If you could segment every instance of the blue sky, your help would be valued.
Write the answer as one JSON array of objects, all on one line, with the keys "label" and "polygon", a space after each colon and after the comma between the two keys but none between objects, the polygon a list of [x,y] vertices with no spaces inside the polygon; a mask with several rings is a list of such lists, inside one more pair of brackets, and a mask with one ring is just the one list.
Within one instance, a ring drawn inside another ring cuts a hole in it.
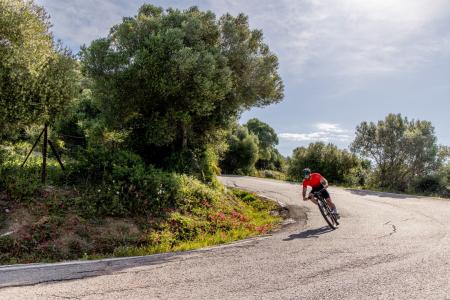
[{"label": "blue sky", "polygon": [[[212,10],[218,17],[228,11],[235,15],[241,11],[249,15],[251,27],[263,29],[266,42],[279,57],[281,75],[286,85],[284,102],[261,109],[254,109],[243,114],[241,122],[256,117],[269,124],[276,130],[280,137],[279,150],[286,155],[290,155],[295,147],[319,140],[334,143],[343,148],[347,147],[352,140],[355,127],[362,121],[377,121],[389,113],[400,113],[410,118],[428,120],[434,124],[439,143],[450,146],[450,2],[446,0],[336,0],[332,1],[320,0],[249,0],[245,1],[231,0],[168,0],[170,1],[147,1],[165,8],[170,7],[185,8],[195,5],[205,10]],[[70,1],[52,0],[37,0],[50,14],[55,36],[77,53],[81,44],[88,44],[94,39],[107,35],[110,27],[120,22],[123,16],[134,16],[138,8],[145,1],[123,0],[74,0]]]}]

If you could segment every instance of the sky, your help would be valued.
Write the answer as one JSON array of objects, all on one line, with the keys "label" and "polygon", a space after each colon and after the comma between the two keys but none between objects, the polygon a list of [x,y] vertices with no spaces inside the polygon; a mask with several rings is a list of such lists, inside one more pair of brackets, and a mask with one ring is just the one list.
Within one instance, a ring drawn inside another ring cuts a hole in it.
[{"label": "sky", "polygon": [[[201,9],[213,11],[218,17],[227,12],[236,15],[241,12],[249,16],[251,28],[262,29],[265,41],[279,58],[281,75],[285,85],[285,97],[282,102],[260,109],[253,109],[244,113],[241,118],[242,124],[251,118],[256,117],[272,126],[278,134],[280,141],[278,148],[283,155],[291,155],[294,148],[318,141],[330,142],[347,149],[353,138],[356,126],[363,121],[379,121],[390,113],[399,113],[411,119],[429,120],[434,124],[439,144],[450,145],[450,0],[273,0],[166,0],[168,1],[145,1],[164,8],[170,7],[184,9],[194,5]],[[89,45],[92,40],[106,36],[112,26],[121,22],[122,17],[135,15],[144,1],[128,0],[36,0],[50,13],[53,34],[76,53],[83,44]]]}]

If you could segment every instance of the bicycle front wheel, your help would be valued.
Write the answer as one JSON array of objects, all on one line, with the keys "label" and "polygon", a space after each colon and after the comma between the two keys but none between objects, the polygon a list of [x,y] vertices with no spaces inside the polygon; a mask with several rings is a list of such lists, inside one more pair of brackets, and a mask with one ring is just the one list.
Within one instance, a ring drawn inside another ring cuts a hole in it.
[{"label": "bicycle front wheel", "polygon": [[337,222],[335,219],[335,218],[331,212],[331,210],[329,209],[327,204],[320,200],[318,202],[319,209],[323,217],[331,229],[336,229],[337,227]]}]

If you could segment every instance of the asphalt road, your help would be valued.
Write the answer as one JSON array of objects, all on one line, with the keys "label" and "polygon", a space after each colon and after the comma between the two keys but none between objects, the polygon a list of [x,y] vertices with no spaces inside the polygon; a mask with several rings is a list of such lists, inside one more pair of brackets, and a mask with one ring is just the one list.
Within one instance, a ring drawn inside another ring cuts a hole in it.
[{"label": "asphalt road", "polygon": [[427,198],[414,198],[405,196],[330,188],[330,192],[341,213],[341,227],[334,231],[328,230],[317,208],[310,202],[300,201],[300,186],[281,182],[243,177],[227,177],[221,179],[228,185],[245,188],[278,200],[294,209],[300,217],[302,211],[307,211],[307,221],[298,222],[272,235],[212,249],[159,257],[152,264],[113,271],[106,275],[75,280],[52,282],[20,287],[9,287],[0,289],[0,299],[220,299],[367,299],[450,299],[450,201]]}]

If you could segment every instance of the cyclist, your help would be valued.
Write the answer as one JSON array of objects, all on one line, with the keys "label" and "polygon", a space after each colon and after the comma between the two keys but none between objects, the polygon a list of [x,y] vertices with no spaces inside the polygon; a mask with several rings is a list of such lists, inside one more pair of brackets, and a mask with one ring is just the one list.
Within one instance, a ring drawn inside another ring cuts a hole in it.
[{"label": "cyclist", "polygon": [[[327,190],[328,186],[328,182],[321,174],[317,173],[312,173],[308,167],[303,170],[303,178],[304,176],[303,185],[303,200],[305,201],[310,200],[317,204],[317,200],[315,200],[312,193],[320,191],[321,194],[325,199],[335,215],[338,219],[340,218],[335,205],[332,201],[330,196]],[[308,197],[306,197],[307,189],[308,186],[311,186],[312,190]]]}]

